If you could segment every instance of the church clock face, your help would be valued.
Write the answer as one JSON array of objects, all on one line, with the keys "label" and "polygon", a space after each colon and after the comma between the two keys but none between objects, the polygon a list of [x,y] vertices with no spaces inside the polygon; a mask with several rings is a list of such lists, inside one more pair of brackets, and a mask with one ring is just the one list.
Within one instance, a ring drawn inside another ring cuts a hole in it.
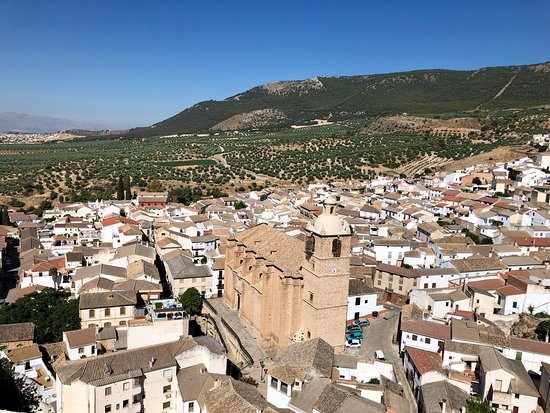
[{"label": "church clock face", "polygon": [[338,271],[337,270],[336,268],[332,268],[331,271],[332,274],[334,274]]}]

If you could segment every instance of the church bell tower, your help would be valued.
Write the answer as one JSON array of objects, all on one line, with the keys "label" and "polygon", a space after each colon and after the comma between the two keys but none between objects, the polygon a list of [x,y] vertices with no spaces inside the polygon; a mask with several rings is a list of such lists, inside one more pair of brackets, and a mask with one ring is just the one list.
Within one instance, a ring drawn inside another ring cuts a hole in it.
[{"label": "church bell tower", "polygon": [[334,198],[330,197],[324,202],[322,214],[311,224],[306,227],[307,235],[304,252],[305,256],[302,271],[304,281],[302,310],[302,329],[305,339],[320,337],[337,349],[342,348],[345,340],[345,333],[349,280],[351,241],[351,231],[348,223],[339,219],[335,213],[336,202]]}]

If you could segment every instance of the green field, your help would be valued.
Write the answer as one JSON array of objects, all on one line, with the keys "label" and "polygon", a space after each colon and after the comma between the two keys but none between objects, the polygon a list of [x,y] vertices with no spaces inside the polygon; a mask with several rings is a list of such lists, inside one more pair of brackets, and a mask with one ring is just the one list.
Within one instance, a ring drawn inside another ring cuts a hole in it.
[{"label": "green field", "polygon": [[[381,172],[404,171],[403,167],[419,159],[457,160],[490,151],[501,146],[524,145],[531,134],[548,131],[548,109],[524,111],[495,112],[491,115],[466,115],[483,117],[483,130],[460,137],[452,131],[432,133],[396,128],[390,132],[380,133],[369,131],[368,127],[379,119],[374,117],[343,121],[326,126],[301,129],[284,128],[279,130],[221,134],[213,134],[208,137],[189,136],[76,140],[59,143],[24,145],[0,145],[0,196],[23,199],[38,195],[55,199],[57,195],[63,196],[63,201],[89,200],[114,197],[119,176],[130,176],[133,190],[146,187],[153,180],[160,181],[166,189],[197,185],[204,189],[234,190],[281,182],[300,185],[315,181],[327,181],[371,178]],[[455,112],[451,117],[466,116]],[[425,115],[432,120],[435,115]]]}]

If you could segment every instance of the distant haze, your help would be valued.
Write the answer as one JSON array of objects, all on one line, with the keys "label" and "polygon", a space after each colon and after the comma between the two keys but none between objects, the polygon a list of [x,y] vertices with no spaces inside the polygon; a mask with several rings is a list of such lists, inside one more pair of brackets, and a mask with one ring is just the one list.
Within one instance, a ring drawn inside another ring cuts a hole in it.
[{"label": "distant haze", "polygon": [[109,128],[105,125],[84,121],[76,121],[65,119],[43,116],[11,112],[0,112],[0,131],[9,132],[47,133],[73,129],[98,130],[108,129]]}]

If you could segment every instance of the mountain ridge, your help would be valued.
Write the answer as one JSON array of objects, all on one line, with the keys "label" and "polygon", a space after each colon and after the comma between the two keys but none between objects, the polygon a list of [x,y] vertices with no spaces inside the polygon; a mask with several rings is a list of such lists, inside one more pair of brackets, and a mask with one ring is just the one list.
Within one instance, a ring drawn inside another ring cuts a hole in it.
[{"label": "mountain ridge", "polygon": [[272,124],[267,124],[264,113],[261,127],[278,127],[311,120],[317,118],[344,119],[369,115],[388,115],[406,112],[415,114],[457,112],[480,110],[494,110],[532,107],[550,104],[550,94],[544,92],[550,89],[550,62],[525,65],[487,67],[474,70],[422,69],[413,71],[351,76],[317,76],[309,79],[277,81],[259,85],[221,100],[208,100],[197,103],[172,116],[149,127],[131,129],[128,134],[139,136],[166,134],[207,132],[220,129],[219,125],[236,123],[227,121],[238,114],[248,119],[247,127],[256,124],[250,121],[250,114],[256,111],[271,111],[278,114]]}]

